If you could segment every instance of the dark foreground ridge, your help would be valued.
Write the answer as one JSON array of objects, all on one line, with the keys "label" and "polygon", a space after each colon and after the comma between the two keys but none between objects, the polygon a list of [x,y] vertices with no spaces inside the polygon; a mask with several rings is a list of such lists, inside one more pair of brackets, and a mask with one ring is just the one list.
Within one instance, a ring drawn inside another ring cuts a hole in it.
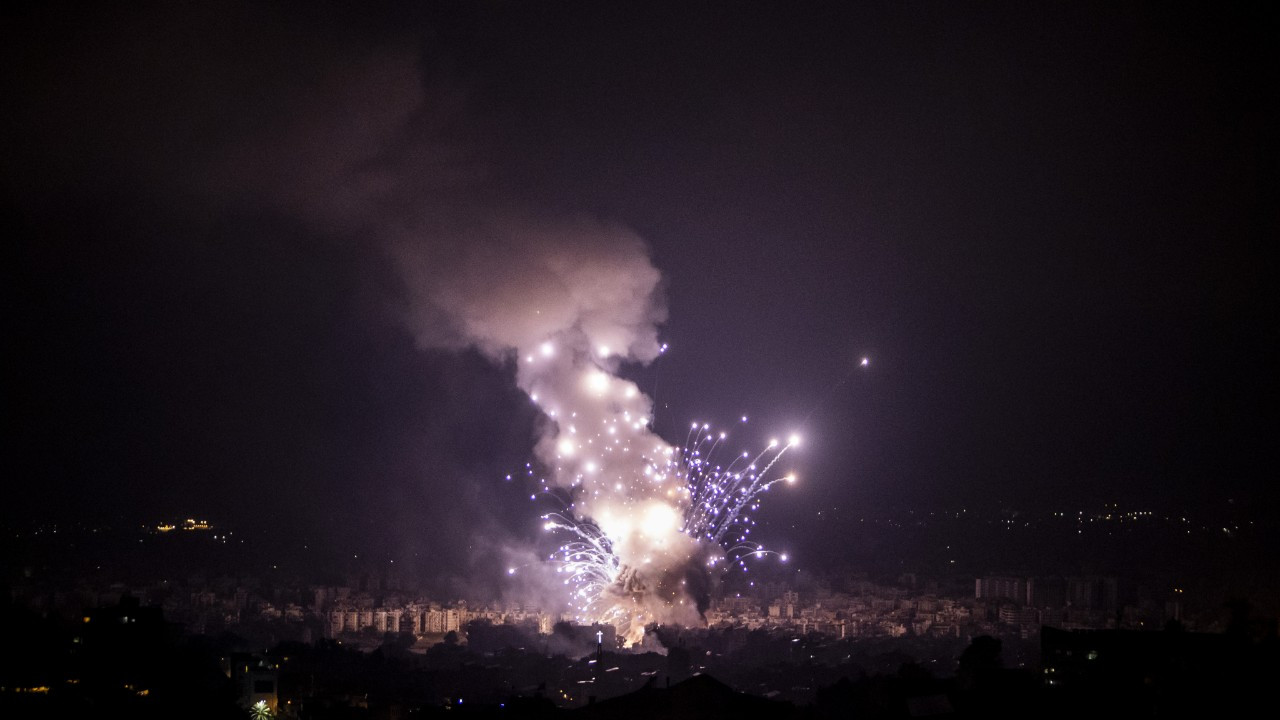
[{"label": "dark foreground ridge", "polygon": [[715,718],[788,717],[796,711],[792,704],[753,696],[738,692],[708,675],[696,675],[671,687],[658,688],[653,678],[640,689],[632,693],[600,702],[592,703],[571,713],[573,717],[596,719],[619,718],[669,718],[673,720]]}]

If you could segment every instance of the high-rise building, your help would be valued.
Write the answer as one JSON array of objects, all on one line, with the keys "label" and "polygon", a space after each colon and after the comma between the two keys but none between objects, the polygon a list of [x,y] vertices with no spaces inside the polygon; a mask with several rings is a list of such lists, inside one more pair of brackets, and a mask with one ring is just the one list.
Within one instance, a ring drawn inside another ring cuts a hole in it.
[{"label": "high-rise building", "polygon": [[1033,578],[1029,582],[1030,605],[1037,608],[1050,608],[1059,609],[1066,606],[1066,582],[1061,576],[1046,576]]},{"label": "high-rise building", "polygon": [[1068,604],[1073,607],[1089,610],[1114,611],[1118,606],[1118,583],[1115,577],[1083,576],[1081,577],[1069,577],[1066,581],[1066,599]]},{"label": "high-rise building", "polygon": [[976,579],[975,584],[975,599],[1000,599],[1011,600],[1020,604],[1029,604],[1028,584],[1025,578],[1009,576],[996,576],[992,575]]}]

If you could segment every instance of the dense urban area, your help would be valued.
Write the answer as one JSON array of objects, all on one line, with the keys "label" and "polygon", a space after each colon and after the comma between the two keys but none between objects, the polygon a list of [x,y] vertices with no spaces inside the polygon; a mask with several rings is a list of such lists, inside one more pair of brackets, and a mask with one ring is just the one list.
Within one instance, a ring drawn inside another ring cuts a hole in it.
[{"label": "dense urban area", "polygon": [[[583,623],[565,608],[545,607],[515,598],[448,597],[424,586],[403,562],[349,559],[343,572],[316,581],[269,564],[251,575],[209,562],[208,548],[237,549],[232,565],[260,559],[267,549],[206,521],[190,518],[127,530],[42,527],[11,535],[15,547],[48,549],[44,562],[15,563],[8,576],[9,649],[4,670],[3,702],[19,709],[117,707],[141,714],[167,712],[195,695],[218,699],[199,710],[218,717],[248,711],[285,717],[407,717],[406,713],[462,710],[513,716],[564,711],[599,712],[612,699],[646,691],[660,704],[688,693],[771,703],[756,709],[781,715],[855,707],[863,717],[1006,711],[1010,702],[1043,703],[1100,687],[1112,692],[1120,667],[1146,678],[1146,689],[1120,700],[1155,712],[1188,699],[1174,689],[1191,673],[1232,671],[1235,684],[1276,668],[1276,624],[1264,597],[1246,597],[1230,587],[1199,582],[1185,586],[1172,574],[949,572],[936,568],[901,572],[842,570],[806,574],[777,561],[725,579],[706,598],[700,627],[651,627],[637,646],[624,648],[613,626]],[[139,563],[126,570],[93,565],[91,547],[136,543]],[[53,569],[58,550],[82,549],[77,571]],[[1154,657],[1179,658],[1178,670],[1140,664]],[[1137,524],[1146,515],[1114,511],[1113,518]],[[1122,664],[1091,663],[1101,654]],[[1249,535],[1237,526],[1222,535]],[[873,521],[885,528],[901,521]]]}]

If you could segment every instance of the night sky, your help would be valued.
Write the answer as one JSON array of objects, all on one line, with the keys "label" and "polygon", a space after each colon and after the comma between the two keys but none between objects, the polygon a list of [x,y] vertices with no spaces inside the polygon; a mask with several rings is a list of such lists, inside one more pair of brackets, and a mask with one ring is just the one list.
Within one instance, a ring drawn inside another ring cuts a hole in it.
[{"label": "night sky", "polygon": [[502,479],[530,459],[537,412],[512,382],[512,364],[495,365],[475,351],[421,350],[403,322],[406,292],[383,239],[368,227],[405,227],[430,246],[422,218],[515,214],[565,222],[597,220],[638,233],[664,277],[669,352],[651,366],[624,368],[656,400],[656,429],[675,443],[693,418],[730,427],[745,446],[798,428],[806,441],[793,460],[803,482],[769,501],[764,531],[819,558],[840,552],[843,527],[862,512],[972,506],[1071,509],[1117,502],[1168,509],[1276,502],[1274,265],[1266,251],[1275,239],[1276,21],[1214,4],[730,3],[656,9],[648,3],[473,3],[168,4],[108,10],[35,3],[2,11],[0,210],[5,235],[5,522],[136,522],[194,515],[346,547],[432,548],[442,566],[462,570],[495,539],[525,536],[539,521],[521,482]]}]

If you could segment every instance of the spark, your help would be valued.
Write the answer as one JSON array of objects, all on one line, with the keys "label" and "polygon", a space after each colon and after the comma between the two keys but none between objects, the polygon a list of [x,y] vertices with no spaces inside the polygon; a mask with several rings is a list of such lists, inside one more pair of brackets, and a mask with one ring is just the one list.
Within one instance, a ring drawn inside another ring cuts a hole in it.
[{"label": "spark", "polygon": [[778,450],[778,440],[771,440],[767,448],[748,461],[749,453],[738,454],[725,468],[713,463],[714,453],[726,436],[722,433],[717,437],[700,433],[686,442],[680,470],[692,498],[685,509],[685,521],[682,531],[693,537],[706,540],[724,548],[732,558],[753,552],[761,548],[745,539],[755,522],[749,514],[758,508],[758,496],[780,481],[794,482],[794,474],[777,477],[770,476],[770,472],[789,449],[798,443],[799,438],[793,434],[788,443]]}]

